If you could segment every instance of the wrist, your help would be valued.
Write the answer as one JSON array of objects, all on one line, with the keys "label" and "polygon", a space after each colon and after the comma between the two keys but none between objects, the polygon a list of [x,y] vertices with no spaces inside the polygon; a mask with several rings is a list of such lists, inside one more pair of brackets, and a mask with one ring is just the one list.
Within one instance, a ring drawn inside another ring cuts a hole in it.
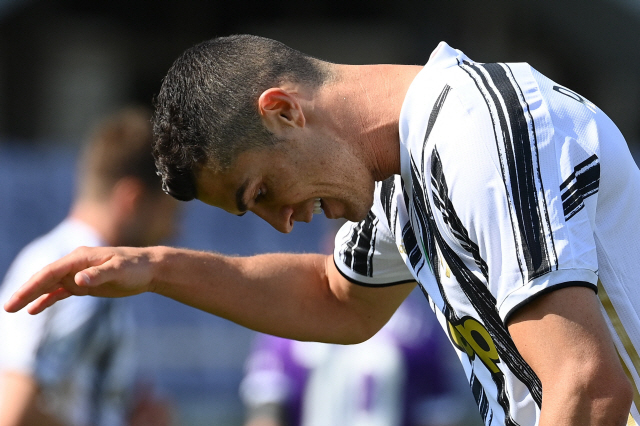
[{"label": "wrist", "polygon": [[176,249],[166,246],[145,247],[144,249],[149,267],[150,278],[148,283],[148,287],[147,291],[152,293],[163,294],[163,290],[167,282],[168,275],[171,271],[170,260],[172,251]]}]

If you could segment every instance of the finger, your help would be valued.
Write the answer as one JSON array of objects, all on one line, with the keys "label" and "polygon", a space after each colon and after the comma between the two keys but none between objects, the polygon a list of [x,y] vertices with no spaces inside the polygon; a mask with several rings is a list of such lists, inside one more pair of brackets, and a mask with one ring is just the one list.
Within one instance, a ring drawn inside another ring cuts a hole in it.
[{"label": "finger", "polygon": [[60,288],[55,290],[40,297],[30,304],[27,310],[30,314],[35,315],[43,311],[55,303],[59,301],[68,298],[74,294],[70,292],[64,288]]},{"label": "finger", "polygon": [[23,308],[44,294],[50,293],[61,287],[60,282],[64,277],[60,269],[52,272],[51,265],[32,276],[24,285],[17,290],[7,302],[4,307],[7,312],[15,312]]},{"label": "finger", "polygon": [[51,292],[61,287],[62,281],[66,284],[68,289],[75,284],[73,279],[76,272],[81,271],[89,267],[100,264],[108,260],[112,254],[100,254],[97,249],[81,248],[42,269],[31,277],[21,288],[17,290],[4,307],[7,312],[15,312],[23,308],[41,296]]}]

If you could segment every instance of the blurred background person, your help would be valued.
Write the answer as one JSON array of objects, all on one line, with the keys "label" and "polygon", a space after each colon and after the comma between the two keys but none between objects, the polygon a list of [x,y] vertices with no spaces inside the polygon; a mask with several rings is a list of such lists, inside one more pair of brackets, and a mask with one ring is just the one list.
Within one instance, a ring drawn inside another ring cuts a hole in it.
[{"label": "blurred background person", "polygon": [[246,374],[240,386],[240,393],[246,407],[246,426],[474,426],[482,424],[473,400],[468,394],[464,380],[456,381],[454,368],[460,368],[450,363],[451,348],[424,299],[420,289],[416,289],[401,306],[384,328],[368,341],[355,345],[340,345],[295,341],[262,334],[257,335],[253,350],[246,362]]},{"label": "blurred background person", "polygon": [[[142,394],[135,393],[136,370],[133,317],[130,306],[115,299],[70,298],[43,316],[0,314],[0,426],[164,426],[170,423],[170,408],[154,399],[148,389]],[[50,232],[28,244],[11,264],[0,290],[0,299],[4,302],[12,292],[41,267],[78,247],[116,244],[139,246],[159,244],[173,233],[178,203],[162,192],[150,151],[151,143],[150,113],[146,109],[130,107],[122,110],[101,122],[88,140],[79,161],[75,199],[68,216]]]}]

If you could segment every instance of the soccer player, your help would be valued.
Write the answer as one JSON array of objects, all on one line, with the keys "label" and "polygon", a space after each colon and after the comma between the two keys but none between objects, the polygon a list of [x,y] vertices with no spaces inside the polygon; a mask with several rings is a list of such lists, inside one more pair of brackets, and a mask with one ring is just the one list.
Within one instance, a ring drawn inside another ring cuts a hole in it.
[{"label": "soccer player", "polygon": [[441,42],[425,66],[381,65],[352,66],[322,62],[271,40],[250,36],[235,36],[206,41],[184,52],[169,70],[158,96],[154,122],[156,162],[166,191],[180,200],[196,199],[239,215],[251,210],[282,232],[289,232],[296,221],[310,221],[314,212],[349,220],[337,237],[334,256],[274,254],[243,258],[168,248],[99,248],[78,250],[34,275],[4,307],[13,312],[33,302],[28,311],[35,314],[70,295],[125,296],[150,290],[266,333],[297,339],[341,343],[362,342],[377,333],[416,284],[422,287],[459,356],[486,425],[624,425],[638,418],[640,324],[636,265],[640,254],[640,173],[619,130],[603,112],[585,98],[543,76],[527,64],[479,63]]},{"label": "soccer player", "polygon": [[[85,426],[162,425],[169,423],[169,411],[151,399],[144,399],[136,406],[134,389],[135,358],[130,305],[116,299],[92,298],[72,298],[64,301],[43,315],[34,317],[22,312],[16,315],[0,313],[0,426]],[[152,134],[149,111],[141,108],[125,108],[101,122],[89,138],[80,158],[75,200],[68,217],[47,234],[37,239],[24,248],[12,264],[1,287],[0,298],[4,301],[37,270],[81,246],[123,245],[142,246],[157,244],[172,232],[178,202],[162,192],[151,154]]]}]

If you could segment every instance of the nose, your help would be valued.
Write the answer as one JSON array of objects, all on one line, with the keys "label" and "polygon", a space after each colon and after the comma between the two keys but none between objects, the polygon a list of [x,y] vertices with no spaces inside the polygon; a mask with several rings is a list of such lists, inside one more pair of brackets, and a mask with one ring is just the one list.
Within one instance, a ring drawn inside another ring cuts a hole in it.
[{"label": "nose", "polygon": [[294,211],[291,206],[286,206],[278,208],[264,207],[256,207],[251,211],[267,222],[278,231],[284,233],[289,233],[293,228],[294,222],[293,215]]}]

